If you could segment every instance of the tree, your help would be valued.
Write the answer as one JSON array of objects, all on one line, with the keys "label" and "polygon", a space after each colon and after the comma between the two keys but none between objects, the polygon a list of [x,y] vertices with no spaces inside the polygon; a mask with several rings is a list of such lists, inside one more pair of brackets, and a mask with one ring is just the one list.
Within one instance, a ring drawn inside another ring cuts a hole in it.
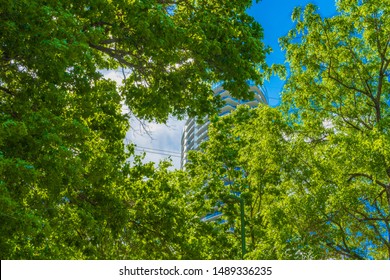
[{"label": "tree", "polygon": [[[159,1],[108,1],[98,0],[66,1],[1,1],[0,6],[0,177],[1,225],[0,251],[2,259],[17,258],[138,258],[146,254],[124,248],[124,239],[131,230],[128,223],[133,204],[143,197],[133,189],[137,186],[143,187],[147,178],[154,178],[163,170],[150,173],[150,168],[128,161],[133,152],[133,147],[125,148],[123,141],[128,127],[128,115],[122,112],[122,103],[126,104],[134,114],[141,118],[165,121],[170,114],[180,117],[186,115],[202,115],[212,112],[220,103],[212,94],[209,84],[221,80],[238,97],[246,97],[246,80],[251,79],[259,82],[266,70],[264,59],[266,51],[261,41],[262,29],[245,11],[252,1]],[[121,86],[103,77],[99,70],[126,67],[126,74]],[[147,206],[162,203],[153,195]],[[139,234],[138,245],[146,241]],[[166,258],[178,256],[172,253],[165,253]],[[140,226],[133,223],[132,229]]]},{"label": "tree", "polygon": [[[293,15],[296,26],[281,40],[290,68],[290,74],[282,93],[282,106],[276,109],[260,108],[254,111],[240,110],[214,124],[214,129],[210,129],[210,138],[203,151],[194,156],[189,166],[190,174],[199,180],[199,191],[211,201],[210,207],[218,202],[225,202],[222,208],[228,221],[238,220],[238,205],[233,203],[232,192],[240,192],[247,202],[246,208],[247,238],[249,246],[248,258],[307,259],[390,259],[390,213],[389,102],[390,98],[389,55],[390,36],[389,23],[389,1],[357,1],[339,0],[337,4],[338,14],[330,18],[321,18],[314,5],[295,9]],[[236,235],[233,244],[238,247],[240,236]],[[258,209],[255,216],[251,216],[253,208]],[[233,184],[224,184],[227,180]]]},{"label": "tree", "polygon": [[[67,76],[96,74],[96,69],[116,69],[123,66],[130,72],[125,79],[121,92],[131,110],[140,117],[165,121],[170,113],[180,117],[187,113],[191,116],[208,114],[218,105],[209,84],[219,81],[225,81],[225,88],[231,90],[237,96],[247,96],[248,85],[244,82],[249,79],[260,83],[263,75],[260,71],[267,68],[264,59],[266,51],[262,42],[262,28],[244,11],[251,5],[251,1],[194,1],[190,0],[170,1],[157,0],[145,1],[117,1],[113,3],[101,0],[86,0],[75,3],[71,1],[5,1],[2,5],[2,62],[7,68],[19,66],[50,82],[59,84]],[[3,76],[2,94],[10,94],[16,90]]]},{"label": "tree", "polygon": [[[245,107],[239,107],[229,115],[220,118],[215,118],[209,128],[209,140],[202,145],[201,151],[192,153],[186,169],[194,185],[192,189],[198,193],[198,200],[204,200],[203,211],[211,211],[217,207],[223,214],[224,227],[220,228],[231,240],[229,257],[236,260],[241,258],[241,241],[240,198],[244,201],[245,236],[247,247],[247,252],[246,258],[279,259],[286,258],[287,243],[280,242],[280,221],[279,213],[275,213],[276,206],[283,197],[283,192],[280,187],[288,158],[286,152],[289,144],[283,133],[289,131],[280,111],[261,104],[256,110]],[[291,233],[285,225],[283,232],[286,236],[291,237]],[[213,223],[219,227],[218,223]]]},{"label": "tree", "polygon": [[297,25],[281,42],[290,65],[290,74],[282,94],[286,112],[290,112],[290,123],[294,124],[296,133],[291,141],[302,147],[298,156],[296,172],[291,174],[291,192],[295,194],[289,200],[290,206],[300,212],[302,229],[301,233],[321,247],[329,257],[360,259],[366,258],[385,259],[390,258],[390,220],[389,125],[389,49],[390,39],[389,20],[389,1],[352,1],[342,0],[337,2],[338,14],[331,18],[321,18],[314,5],[309,5],[303,10],[296,8],[292,16]]},{"label": "tree", "polygon": [[224,252],[225,248],[229,245],[226,234],[215,229],[212,225],[202,222],[200,214],[204,208],[202,200],[197,199],[192,187],[194,182],[182,171],[178,170],[171,172],[167,171],[168,162],[162,162],[156,170],[152,164],[146,165],[139,164],[138,168],[149,169],[141,173],[149,174],[147,179],[141,180],[129,178],[132,182],[128,182],[124,195],[131,205],[129,209],[128,220],[124,233],[121,237],[124,244],[124,257],[142,259],[221,259],[228,258]]}]

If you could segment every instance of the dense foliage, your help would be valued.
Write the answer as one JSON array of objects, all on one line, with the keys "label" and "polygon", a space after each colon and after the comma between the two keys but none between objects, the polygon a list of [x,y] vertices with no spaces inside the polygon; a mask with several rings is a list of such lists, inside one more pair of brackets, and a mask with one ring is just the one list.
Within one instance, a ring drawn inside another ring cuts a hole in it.
[{"label": "dense foliage", "polygon": [[[239,97],[246,97],[248,79],[260,81],[266,51],[261,41],[262,29],[245,11],[252,1],[132,0],[116,1],[100,0],[62,1],[24,0],[0,0],[0,257],[4,259],[103,258],[208,258],[213,256],[198,248],[218,238],[209,238],[206,230],[205,241],[195,239],[201,230],[209,225],[199,224],[199,219],[192,213],[184,196],[187,190],[174,174],[168,174],[164,165],[159,168],[141,164],[140,160],[128,161],[134,148],[124,146],[125,133],[129,129],[128,116],[122,111],[123,103],[138,117],[164,122],[170,114],[180,117],[186,115],[203,115],[211,112],[220,104],[213,96],[210,85],[219,80],[226,81],[226,86]],[[104,77],[99,71],[115,70],[125,67],[122,86]]]},{"label": "dense foliage", "polygon": [[[390,259],[390,136],[389,131],[390,69],[390,32],[389,1],[357,1],[339,0],[338,4],[338,14],[331,18],[321,18],[314,5],[295,9],[293,16],[296,26],[281,42],[290,66],[290,75],[282,92],[283,106],[277,109],[262,107],[254,111],[242,108],[230,116],[216,122],[210,132],[210,141],[205,145],[202,153],[193,156],[193,164],[188,166],[193,176],[202,178],[207,187],[197,187],[200,193],[206,193],[212,204],[221,201],[228,201],[221,207],[231,221],[239,221],[238,206],[231,206],[226,197],[239,190],[246,201],[246,234],[249,252],[247,258],[310,259],[344,258],[349,259]],[[226,188],[221,181],[234,182]]]},{"label": "dense foliage", "polygon": [[298,9],[294,12],[293,17],[297,23],[296,27],[282,42],[291,66],[291,75],[285,87],[284,100],[296,112],[290,116],[297,125],[297,138],[301,142],[305,152],[301,155],[308,171],[305,179],[294,182],[303,192],[296,198],[305,200],[310,198],[315,208],[303,210],[306,217],[307,231],[316,242],[321,244],[334,254],[356,259],[365,258],[386,259],[390,258],[390,208],[389,121],[390,75],[389,70],[390,56],[389,1],[374,1],[337,1],[339,15],[324,20],[317,14],[314,6],[309,4],[303,12]]},{"label": "dense foliage", "polygon": [[[262,106],[254,110],[242,107],[232,114],[212,121],[208,140],[199,152],[193,152],[184,171],[168,171],[168,162],[144,164],[141,158],[133,156],[134,146],[124,146],[125,133],[129,128],[129,115],[123,111],[124,103],[136,117],[164,122],[170,114],[178,117],[211,115],[221,103],[211,90],[211,84],[218,81],[237,98],[249,98],[247,79],[259,84],[270,71],[263,60],[267,51],[261,42],[262,28],[244,12],[253,1],[177,0],[152,0],[10,1],[0,0],[0,255],[4,259],[241,259],[241,213],[243,209],[245,225],[246,259],[390,259],[390,148],[389,119],[390,81],[389,58],[390,36],[389,0],[337,0],[338,14],[331,18],[321,18],[314,5],[295,9],[292,16],[296,26],[280,41],[290,67],[290,74],[282,93],[282,106],[277,108]],[[116,70],[124,67],[122,85],[105,78],[99,71]],[[215,211],[223,212],[223,220],[205,223],[200,218]]]}]

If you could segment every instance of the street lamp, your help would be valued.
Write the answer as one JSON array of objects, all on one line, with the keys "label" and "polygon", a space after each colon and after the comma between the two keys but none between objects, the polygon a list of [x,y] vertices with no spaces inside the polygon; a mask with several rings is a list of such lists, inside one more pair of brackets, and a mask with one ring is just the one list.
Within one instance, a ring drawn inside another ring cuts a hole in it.
[{"label": "street lamp", "polygon": [[246,248],[245,231],[245,224],[244,207],[244,199],[240,194],[239,198],[240,202],[240,206],[241,222],[241,231],[242,255],[242,259],[244,259],[244,255],[246,254]]}]

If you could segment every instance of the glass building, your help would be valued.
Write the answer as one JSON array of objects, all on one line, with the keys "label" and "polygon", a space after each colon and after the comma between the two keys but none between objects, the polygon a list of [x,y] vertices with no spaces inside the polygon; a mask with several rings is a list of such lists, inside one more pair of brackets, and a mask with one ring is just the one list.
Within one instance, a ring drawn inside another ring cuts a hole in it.
[{"label": "glass building", "polygon": [[[208,139],[208,127],[210,122],[206,116],[202,121],[202,123],[198,123],[195,118],[189,118],[186,122],[183,131],[181,141],[181,168],[183,169],[188,160],[188,152],[191,150],[197,150],[202,142]],[[223,88],[222,83],[218,83],[213,86],[213,90],[215,95],[219,95],[224,102],[224,105],[220,108],[219,112],[219,116],[223,116],[228,114],[238,106],[238,105],[245,104],[251,107],[256,107],[260,103],[268,104],[268,99],[264,89],[262,87],[258,86],[251,82],[247,82],[251,89],[248,89],[254,93],[254,100],[239,100],[231,96],[229,92]]]}]

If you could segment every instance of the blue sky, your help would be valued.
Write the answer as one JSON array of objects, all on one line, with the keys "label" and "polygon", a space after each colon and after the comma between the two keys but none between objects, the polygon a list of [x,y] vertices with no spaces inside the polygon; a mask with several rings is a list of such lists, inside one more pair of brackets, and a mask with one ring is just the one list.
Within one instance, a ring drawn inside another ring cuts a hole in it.
[{"label": "blue sky", "polygon": [[[290,29],[292,29],[294,24],[291,19],[291,15],[294,7],[300,6],[303,7],[310,3],[315,4],[319,9],[320,14],[325,17],[329,17],[336,14],[335,4],[334,0],[263,0],[256,4],[254,0],[253,5],[247,12],[257,20],[262,26],[264,30],[264,43],[272,48],[273,52],[267,57],[267,63],[270,64],[276,63],[283,64],[285,59],[284,52],[281,51],[278,42],[279,38],[286,35]],[[265,83],[265,87],[268,93],[270,98],[269,102],[271,106],[275,106],[280,102],[279,93],[281,92],[284,82],[274,76],[270,81]]]},{"label": "blue sky", "polygon": [[[272,48],[273,52],[267,57],[268,64],[279,63],[284,63],[284,54],[280,49],[278,42],[279,38],[287,34],[288,31],[293,28],[293,23],[291,20],[291,14],[295,6],[299,6],[303,7],[309,3],[312,3],[318,6],[321,15],[327,17],[333,16],[336,12],[334,0],[263,0],[259,3],[254,3],[252,7],[247,12],[256,19],[262,26],[264,30],[264,43]],[[135,120],[132,121],[132,129],[128,133],[126,138],[140,147],[144,147],[166,151],[173,151],[171,159],[175,168],[180,168],[180,158],[176,155],[180,154],[181,144],[181,135],[184,122],[173,119],[170,119],[166,125],[162,124],[151,123],[147,124],[150,134],[149,136]],[[272,77],[270,81],[264,84],[269,96],[269,102],[271,106],[276,106],[280,101],[280,94],[284,82],[276,77]],[[156,162],[168,157],[154,153],[146,153],[145,162],[152,161]],[[113,79],[115,74],[111,74]]]}]

